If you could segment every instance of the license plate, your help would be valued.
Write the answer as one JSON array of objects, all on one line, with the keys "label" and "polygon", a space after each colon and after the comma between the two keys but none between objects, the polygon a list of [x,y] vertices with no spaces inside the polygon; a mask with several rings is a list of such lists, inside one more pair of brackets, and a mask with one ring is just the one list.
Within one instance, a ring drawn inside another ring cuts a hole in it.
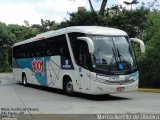
[{"label": "license plate", "polygon": [[120,92],[125,90],[125,87],[117,87],[117,89],[116,90]]}]

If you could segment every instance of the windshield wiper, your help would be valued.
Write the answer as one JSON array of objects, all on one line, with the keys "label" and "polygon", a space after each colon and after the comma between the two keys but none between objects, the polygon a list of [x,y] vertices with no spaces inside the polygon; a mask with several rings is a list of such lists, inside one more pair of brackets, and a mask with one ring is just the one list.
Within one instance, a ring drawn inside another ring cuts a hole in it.
[{"label": "windshield wiper", "polygon": [[118,63],[117,52],[112,46],[112,50],[115,61],[118,67],[119,61]]},{"label": "windshield wiper", "polygon": [[121,59],[122,58],[130,73],[131,71],[131,69],[129,65],[122,55],[120,53],[118,47],[117,48],[117,53],[118,57],[120,60],[120,62],[122,62]]}]

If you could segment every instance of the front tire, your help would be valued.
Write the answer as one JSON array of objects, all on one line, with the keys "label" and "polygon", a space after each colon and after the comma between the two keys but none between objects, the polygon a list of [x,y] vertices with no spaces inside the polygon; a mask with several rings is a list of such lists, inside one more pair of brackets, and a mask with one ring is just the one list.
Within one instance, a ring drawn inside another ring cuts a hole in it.
[{"label": "front tire", "polygon": [[27,78],[25,74],[22,76],[22,82],[23,86],[27,87],[28,83],[27,85]]},{"label": "front tire", "polygon": [[64,88],[63,86],[64,91],[67,95],[72,96],[74,94],[73,83],[71,79],[69,77],[68,79],[64,81]]}]

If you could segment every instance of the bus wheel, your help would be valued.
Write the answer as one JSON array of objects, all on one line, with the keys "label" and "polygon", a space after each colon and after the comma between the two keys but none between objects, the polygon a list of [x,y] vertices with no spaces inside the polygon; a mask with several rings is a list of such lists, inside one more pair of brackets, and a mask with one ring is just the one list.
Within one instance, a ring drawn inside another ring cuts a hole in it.
[{"label": "bus wheel", "polygon": [[22,77],[22,83],[26,88],[27,84],[27,78],[25,74],[23,74]]},{"label": "bus wheel", "polygon": [[69,78],[65,81],[64,85],[64,89],[63,87],[65,93],[70,96],[73,95],[74,91],[73,86],[73,84],[70,78]]}]

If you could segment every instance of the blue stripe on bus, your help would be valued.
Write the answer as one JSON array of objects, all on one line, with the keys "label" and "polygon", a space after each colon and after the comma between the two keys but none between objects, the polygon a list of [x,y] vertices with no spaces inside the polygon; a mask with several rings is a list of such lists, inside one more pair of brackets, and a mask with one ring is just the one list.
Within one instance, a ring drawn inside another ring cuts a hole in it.
[{"label": "blue stripe on bus", "polygon": [[38,57],[36,58],[28,58],[20,59],[16,59],[16,62],[19,68],[23,69],[28,68],[33,72],[36,79],[39,83],[39,84],[43,86],[47,86],[47,73],[46,66],[46,62],[50,60],[51,57]]}]

